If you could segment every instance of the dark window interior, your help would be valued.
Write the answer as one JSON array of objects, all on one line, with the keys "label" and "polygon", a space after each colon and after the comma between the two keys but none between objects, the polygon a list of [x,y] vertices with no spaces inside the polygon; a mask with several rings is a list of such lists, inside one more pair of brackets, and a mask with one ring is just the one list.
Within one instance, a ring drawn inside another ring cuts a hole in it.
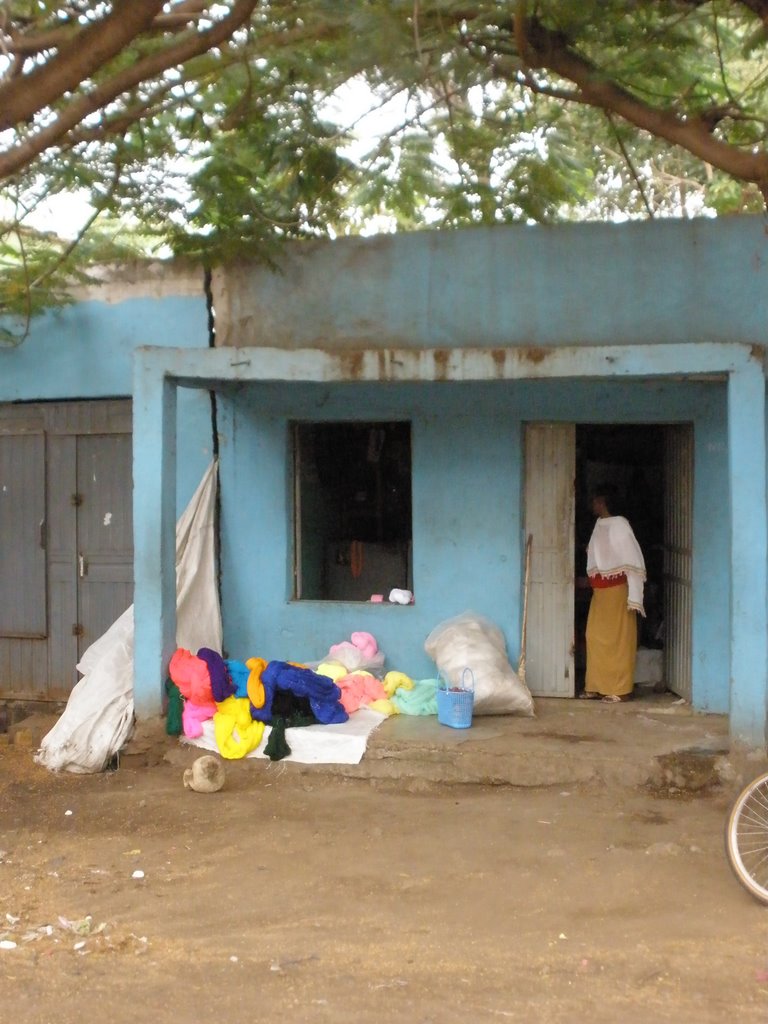
[{"label": "dark window interior", "polygon": [[386,598],[392,588],[411,588],[411,424],[402,422],[294,423],[294,441],[296,500],[296,598],[314,600],[368,600],[376,593]]}]

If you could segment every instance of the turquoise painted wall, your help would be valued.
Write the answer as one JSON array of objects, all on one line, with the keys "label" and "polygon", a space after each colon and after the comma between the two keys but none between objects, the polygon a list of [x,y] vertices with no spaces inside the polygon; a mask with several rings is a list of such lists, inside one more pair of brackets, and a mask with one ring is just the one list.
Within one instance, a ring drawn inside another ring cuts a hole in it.
[{"label": "turquoise painted wall", "polygon": [[335,350],[394,347],[419,348],[658,344],[716,341],[765,344],[768,319],[768,237],[761,217],[730,218],[538,227],[513,226],[342,239],[337,242],[292,242],[281,255],[278,272],[247,263],[223,269],[213,276],[220,343],[241,346],[257,344],[289,348],[305,346]]},{"label": "turquoise painted wall", "polygon": [[[113,398],[131,398],[133,386],[133,352],[141,345],[208,347],[207,312],[201,272],[199,295],[172,295],[160,297],[128,297],[120,301],[90,300],[50,311],[35,319],[29,337],[16,347],[0,347],[0,402]],[[185,507],[212,456],[211,402],[207,392],[185,389],[179,393],[177,503],[179,512]],[[147,280],[147,291],[153,283]]]},{"label": "turquoise painted wall", "polygon": [[[257,384],[223,388],[218,401],[221,452],[223,609],[227,650],[232,656],[311,660],[360,627],[375,633],[392,666],[419,677],[435,674],[422,645],[432,626],[469,606],[498,622],[506,633],[512,663],[518,659],[520,624],[522,435],[525,421],[695,423],[694,618],[694,702],[699,709],[726,713],[729,704],[730,572],[726,391],[724,383],[646,383],[560,380],[461,384]],[[311,262],[312,244],[296,257],[296,277],[237,267],[243,286],[230,293],[229,341],[246,344],[255,340],[238,326],[255,323],[262,343],[288,347],[316,343],[332,349],[359,346],[604,344],[721,341],[763,343],[768,320],[767,241],[760,218],[644,225],[585,225],[547,229],[485,229],[380,239],[355,239],[323,248],[321,258]],[[412,422],[414,607],[293,601],[289,419],[408,419]],[[139,346],[204,348],[208,346],[207,313],[201,278],[199,294],[137,295],[116,301],[93,299],[39,317],[29,338],[18,348],[0,348],[0,402],[131,396],[133,352]],[[211,410],[207,391],[181,387],[178,396],[177,507],[182,509],[211,456]]]},{"label": "turquoise painted wall", "polygon": [[[572,422],[693,422],[695,435],[694,608],[694,702],[699,709],[726,713],[729,699],[728,509],[721,496],[727,493],[726,402],[723,383],[542,382],[468,384],[336,385],[251,385],[238,388],[220,405],[223,607],[226,649],[231,657],[310,661],[320,659],[330,646],[360,629],[373,632],[387,656],[387,666],[420,678],[434,676],[434,666],[423,650],[424,638],[439,621],[469,608],[488,616],[504,629],[513,665],[519,656],[522,545],[521,490],[523,425],[526,421],[553,420]],[[408,419],[412,422],[414,606],[406,607],[365,603],[292,601],[292,483],[290,471],[289,420],[362,418]]]}]

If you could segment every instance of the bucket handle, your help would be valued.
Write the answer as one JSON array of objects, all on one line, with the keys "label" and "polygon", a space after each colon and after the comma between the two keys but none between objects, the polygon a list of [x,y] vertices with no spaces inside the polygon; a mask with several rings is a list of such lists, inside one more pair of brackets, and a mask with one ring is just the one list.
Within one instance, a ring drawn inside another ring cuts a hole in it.
[{"label": "bucket handle", "polygon": [[[467,665],[462,671],[459,683],[459,689],[474,693],[475,685],[474,675],[472,669]],[[441,669],[437,675],[438,689],[447,691],[452,688],[446,674]],[[469,680],[467,683],[467,676]]]}]

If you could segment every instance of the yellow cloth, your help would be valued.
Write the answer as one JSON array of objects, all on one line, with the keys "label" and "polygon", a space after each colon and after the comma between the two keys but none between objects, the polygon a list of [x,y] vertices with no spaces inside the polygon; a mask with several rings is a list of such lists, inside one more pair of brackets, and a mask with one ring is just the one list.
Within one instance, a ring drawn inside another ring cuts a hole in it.
[{"label": "yellow cloth", "polygon": [[397,689],[402,688],[410,691],[414,686],[413,680],[402,672],[394,671],[388,671],[384,678],[383,685],[388,697],[392,697]]},{"label": "yellow cloth", "polygon": [[247,685],[248,698],[255,709],[263,708],[266,698],[264,686],[261,679],[261,675],[267,664],[267,660],[257,657],[249,658],[245,663],[250,670]]},{"label": "yellow cloth", "polygon": [[328,661],[319,664],[316,670],[317,674],[325,676],[332,679],[335,684],[340,679],[349,674],[349,670],[341,663],[337,661]]},{"label": "yellow cloth", "polygon": [[586,691],[608,695],[625,696],[633,691],[637,643],[637,613],[627,608],[628,586],[624,583],[617,586],[593,589],[586,628],[587,661],[585,685]]},{"label": "yellow cloth", "polygon": [[214,732],[217,745],[222,756],[229,759],[238,759],[244,757],[258,746],[263,736],[264,723],[252,719],[250,713],[250,699],[231,696],[217,704],[217,711],[213,717]]},{"label": "yellow cloth", "polygon": [[369,709],[385,715],[390,716],[401,713],[396,706],[391,700],[381,698],[367,705]]}]

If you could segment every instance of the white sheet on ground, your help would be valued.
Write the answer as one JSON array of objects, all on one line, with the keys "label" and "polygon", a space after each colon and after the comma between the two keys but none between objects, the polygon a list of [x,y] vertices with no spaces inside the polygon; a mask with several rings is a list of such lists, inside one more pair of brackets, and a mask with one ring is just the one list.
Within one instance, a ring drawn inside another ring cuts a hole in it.
[{"label": "white sheet on ground", "polygon": [[[369,736],[388,717],[367,708],[359,708],[345,723],[329,725],[312,725],[285,729],[285,739],[292,752],[280,760],[309,764],[356,764],[360,762],[365,752]],[[218,752],[214,734],[213,719],[203,722],[203,736],[194,739],[185,737],[180,738],[183,743]],[[246,757],[267,758],[264,749],[268,742],[272,726],[265,726],[263,738],[258,747]]]},{"label": "white sheet on ground", "polygon": [[[86,650],[76,667],[83,677],[73,688],[64,711],[55,725],[44,738],[34,760],[52,770],[66,770],[76,773],[93,773],[102,771],[131,735],[134,722],[133,677],[134,619],[131,605],[109,629]],[[177,619],[177,645],[194,651],[203,646],[221,651],[222,628],[215,569],[214,532],[216,465],[215,459],[208,468],[176,527]]]}]

